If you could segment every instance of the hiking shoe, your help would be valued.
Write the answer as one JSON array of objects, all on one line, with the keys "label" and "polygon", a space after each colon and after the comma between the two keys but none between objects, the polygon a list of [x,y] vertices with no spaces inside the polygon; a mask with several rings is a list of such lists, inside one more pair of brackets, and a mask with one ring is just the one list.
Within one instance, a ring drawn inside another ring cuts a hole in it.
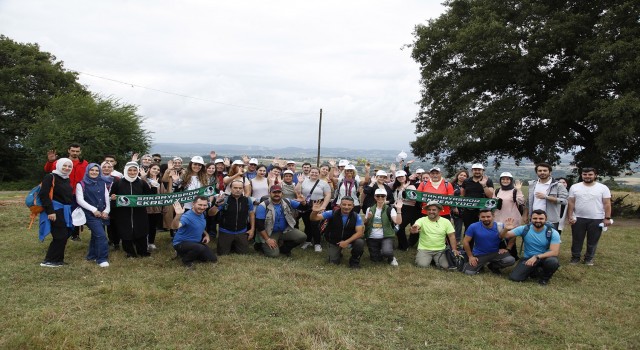
[{"label": "hiking shoe", "polygon": [[320,244],[316,244],[314,247],[315,252],[322,252],[322,246]]},{"label": "hiking shoe", "polygon": [[156,250],[157,248],[155,244],[148,244],[148,249],[149,251]]},{"label": "hiking shoe", "polygon": [[45,262],[47,261],[40,263],[40,266],[45,267],[59,267],[63,266],[63,264],[54,262]]},{"label": "hiking shoe", "polygon": [[488,265],[488,269],[494,274],[499,275],[501,275],[501,270],[497,267],[490,265]]},{"label": "hiking shoe", "polygon": [[395,257],[391,260],[390,265],[393,266],[397,267],[399,265],[397,260]]},{"label": "hiking shoe", "polygon": [[305,242],[301,245],[301,249],[304,249],[302,250],[306,249],[312,245],[312,243],[310,242]]},{"label": "hiking shoe", "polygon": [[580,258],[578,257],[572,257],[570,261],[570,264],[576,264],[580,263]]},{"label": "hiking shoe", "polygon": [[107,261],[97,264],[100,266],[98,267],[108,267],[110,266],[109,262],[105,262]]},{"label": "hiking shoe", "polygon": [[586,266],[594,266],[594,262],[593,259],[588,259],[590,260],[585,260],[584,263]]},{"label": "hiking shoe", "polygon": [[549,282],[549,280],[545,279],[540,279],[538,282],[539,285],[543,286],[547,286]]}]

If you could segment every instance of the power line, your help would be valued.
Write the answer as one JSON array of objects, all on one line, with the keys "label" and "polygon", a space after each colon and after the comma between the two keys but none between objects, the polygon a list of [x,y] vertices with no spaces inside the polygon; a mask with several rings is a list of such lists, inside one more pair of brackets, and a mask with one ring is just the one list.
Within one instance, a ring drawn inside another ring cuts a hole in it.
[{"label": "power line", "polygon": [[122,81],[110,78],[100,76],[88,73],[79,71],[73,71],[77,73],[85,75],[130,86],[167,94],[201,101],[234,107],[255,110],[289,114],[308,115],[315,115],[314,113],[296,112],[284,111],[261,108],[257,107],[253,107],[238,105],[236,104],[226,103],[208,99],[191,96],[179,93],[172,92],[140,85]]}]

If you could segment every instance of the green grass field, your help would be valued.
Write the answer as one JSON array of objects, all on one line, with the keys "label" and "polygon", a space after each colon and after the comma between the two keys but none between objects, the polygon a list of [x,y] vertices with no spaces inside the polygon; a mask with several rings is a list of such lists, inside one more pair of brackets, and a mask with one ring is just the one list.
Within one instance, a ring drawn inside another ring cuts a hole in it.
[{"label": "green grass field", "polygon": [[20,201],[24,193],[2,192],[0,196],[0,233],[4,240],[0,248],[0,312],[0,348],[5,349],[210,349],[560,349],[640,349],[639,312],[640,241],[637,237],[639,221],[619,220],[601,238],[595,266],[569,265],[570,232],[565,231],[561,248],[561,268],[546,288],[534,282],[514,283],[501,276],[486,273],[473,277],[454,272],[416,268],[413,264],[415,250],[397,253],[400,267],[372,264],[365,253],[361,271],[328,265],[325,254],[295,249],[292,258],[269,259],[254,253],[247,256],[223,256],[216,265],[199,265],[193,270],[185,269],[175,257],[167,232],[160,232],[157,242],[159,249],[151,258],[129,260],[120,251],[110,254],[111,267],[104,269],[84,260],[90,233],[85,230],[79,243],[69,241],[65,260],[71,265],[56,269],[39,267],[50,239],[41,244],[37,239],[37,227],[27,232],[28,212]]}]

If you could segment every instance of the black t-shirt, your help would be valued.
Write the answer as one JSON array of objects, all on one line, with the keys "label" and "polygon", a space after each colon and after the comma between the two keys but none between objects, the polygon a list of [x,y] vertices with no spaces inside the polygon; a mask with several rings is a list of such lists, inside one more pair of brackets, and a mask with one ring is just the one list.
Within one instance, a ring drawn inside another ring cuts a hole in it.
[{"label": "black t-shirt", "polygon": [[[476,198],[485,198],[485,195],[483,187],[479,182],[475,182],[471,176],[465,180],[461,186],[465,191],[465,197]],[[488,178],[486,186],[491,188],[493,187],[493,183],[491,179]]]}]

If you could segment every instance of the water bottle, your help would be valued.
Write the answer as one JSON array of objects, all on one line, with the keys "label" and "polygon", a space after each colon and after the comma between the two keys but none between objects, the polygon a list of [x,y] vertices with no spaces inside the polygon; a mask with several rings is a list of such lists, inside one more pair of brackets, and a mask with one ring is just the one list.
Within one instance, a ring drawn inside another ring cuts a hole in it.
[{"label": "water bottle", "polygon": [[[601,226],[602,232],[606,232],[608,229],[608,227],[603,224],[605,223],[600,223],[599,226],[600,228]],[[613,224],[613,220],[611,218],[610,220],[610,224]]]}]

